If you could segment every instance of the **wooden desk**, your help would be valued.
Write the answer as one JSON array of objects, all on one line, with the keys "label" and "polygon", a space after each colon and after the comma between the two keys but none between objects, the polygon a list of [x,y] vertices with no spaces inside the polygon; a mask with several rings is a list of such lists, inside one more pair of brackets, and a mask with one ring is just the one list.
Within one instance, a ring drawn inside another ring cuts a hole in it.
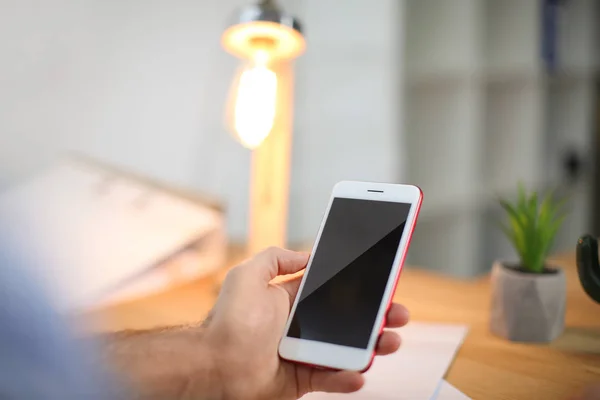
[{"label": "wooden desk", "polygon": [[[412,320],[438,322],[465,323],[470,326],[470,332],[454,363],[447,374],[447,380],[473,399],[506,400],[566,399],[583,387],[594,382],[600,383],[600,305],[594,303],[584,294],[578,282],[574,265],[574,255],[557,258],[558,264],[566,268],[568,283],[568,306],[566,319],[568,327],[563,336],[550,345],[514,344],[492,336],[488,330],[489,278],[470,281],[458,281],[418,269],[405,268],[394,299],[404,304],[411,310]],[[126,328],[146,328],[159,325],[178,324],[202,320],[212,306],[216,296],[215,279],[205,279],[138,301],[112,307],[92,313],[87,316],[87,327],[102,330],[114,330]]]}]

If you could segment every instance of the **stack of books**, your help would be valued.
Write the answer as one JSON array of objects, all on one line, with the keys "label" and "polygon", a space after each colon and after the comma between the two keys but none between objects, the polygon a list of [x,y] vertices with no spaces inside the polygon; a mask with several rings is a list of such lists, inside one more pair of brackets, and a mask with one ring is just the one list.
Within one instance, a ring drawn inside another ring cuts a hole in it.
[{"label": "stack of books", "polygon": [[17,248],[31,270],[32,275],[46,286],[60,311],[75,312],[147,295],[170,286],[205,276],[223,266],[227,252],[224,209],[218,202],[182,192],[142,177],[87,158],[72,156],[63,159],[4,192],[0,196],[0,225],[5,238],[11,238],[10,245]]}]

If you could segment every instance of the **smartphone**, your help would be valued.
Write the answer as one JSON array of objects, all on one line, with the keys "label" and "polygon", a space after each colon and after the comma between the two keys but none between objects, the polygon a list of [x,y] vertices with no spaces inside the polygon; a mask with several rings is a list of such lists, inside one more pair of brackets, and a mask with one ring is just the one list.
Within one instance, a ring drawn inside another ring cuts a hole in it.
[{"label": "smartphone", "polygon": [[378,338],[384,327],[386,314],[389,308],[417,219],[422,201],[422,191],[416,186],[406,185],[344,181],[335,185],[306,268],[279,347],[279,357],[289,361],[336,370],[366,371],[373,361]]}]

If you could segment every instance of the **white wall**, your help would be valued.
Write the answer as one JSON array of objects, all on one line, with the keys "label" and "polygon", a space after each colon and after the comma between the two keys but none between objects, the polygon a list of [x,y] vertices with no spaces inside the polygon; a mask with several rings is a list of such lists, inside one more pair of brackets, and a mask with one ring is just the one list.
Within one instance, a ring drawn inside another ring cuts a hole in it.
[{"label": "white wall", "polygon": [[[185,187],[217,195],[227,202],[229,209],[229,230],[234,240],[245,236],[249,154],[228,135],[223,126],[223,108],[237,62],[220,49],[220,35],[235,7],[247,2],[240,0],[0,0],[0,185],[4,186],[48,163],[64,150],[77,150]],[[339,179],[394,181],[400,176],[398,119],[399,65],[395,58],[402,42],[397,24],[402,20],[399,2],[386,0],[373,7],[370,0],[303,0],[284,3],[304,17],[309,51],[298,63],[297,113],[291,194],[290,241],[310,239],[316,230],[331,186]]]},{"label": "white wall", "polygon": [[312,237],[316,232],[332,186],[339,180],[348,179],[379,181],[399,181],[403,174],[401,133],[402,104],[401,91],[402,64],[399,59],[404,41],[402,25],[403,2],[395,0],[379,0],[375,8],[370,0],[303,0],[299,12],[306,24],[307,53],[298,61],[296,126],[294,148],[290,226],[302,233],[302,237]]}]

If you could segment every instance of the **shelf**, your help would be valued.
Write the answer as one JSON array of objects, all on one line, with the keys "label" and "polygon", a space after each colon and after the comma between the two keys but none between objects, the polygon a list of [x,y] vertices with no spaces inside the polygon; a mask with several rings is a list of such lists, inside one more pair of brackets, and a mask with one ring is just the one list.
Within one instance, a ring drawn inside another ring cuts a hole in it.
[{"label": "shelf", "polygon": [[473,213],[485,206],[486,203],[494,200],[491,198],[485,198],[483,195],[475,193],[470,194],[466,193],[453,198],[449,195],[445,196],[430,196],[428,192],[424,190],[424,198],[419,217],[419,221],[434,221],[439,218],[444,218],[452,215]]},{"label": "shelf", "polygon": [[424,192],[424,203],[409,258],[411,263],[459,275],[471,275],[488,270],[496,259],[515,260],[516,254],[496,223],[505,216],[498,204],[498,197],[515,200],[519,181],[542,194],[560,185],[573,193],[570,206],[573,210],[557,240],[557,249],[571,250],[578,235],[585,232],[590,214],[590,175],[584,171],[579,180],[566,186],[563,155],[566,148],[575,148],[586,160],[590,160],[591,123],[596,113],[591,107],[594,102],[593,83],[600,75],[600,29],[599,25],[600,3],[596,0],[568,0],[560,20],[558,50],[559,64],[555,72],[549,73],[542,58],[543,0],[415,0],[406,2],[404,71],[404,139],[408,181],[421,186]]},{"label": "shelf", "polygon": [[477,263],[479,229],[477,217],[469,213],[464,214],[456,214],[442,217],[435,220],[420,220],[415,229],[408,256],[408,264],[435,270],[458,276],[471,276],[477,273],[480,268]]},{"label": "shelf", "polygon": [[458,83],[463,84],[475,83],[479,82],[481,78],[481,74],[474,69],[467,71],[456,70],[454,71],[430,68],[429,70],[426,70],[407,72],[406,77],[406,85],[410,88],[418,88],[432,86],[443,86],[454,85]]},{"label": "shelf", "polygon": [[445,86],[420,88],[419,90],[411,90],[407,93],[405,140],[408,151],[406,155],[409,181],[420,186],[430,198],[459,198],[464,195],[472,193],[476,184],[478,147],[477,128],[474,118],[478,104],[477,92],[467,85],[455,83]]},{"label": "shelf", "polygon": [[543,80],[544,75],[541,69],[533,67],[525,68],[527,67],[517,68],[516,67],[510,68],[502,68],[498,67],[496,68],[491,68],[485,71],[485,81],[487,85],[492,85],[505,84],[509,85],[517,83],[521,83],[534,82]]},{"label": "shelf", "polygon": [[523,67],[517,68],[497,67],[482,71],[472,68],[469,70],[448,70],[441,68],[432,68],[426,70],[407,72],[405,76],[405,83],[408,88],[434,86],[445,86],[459,83],[463,84],[476,83],[480,83],[488,85],[509,84],[524,82],[545,82],[577,81],[584,80],[588,81],[593,80],[600,76],[600,69],[595,67],[577,68],[563,68],[551,73],[547,73],[540,68],[536,68],[532,67],[528,68]]},{"label": "shelf", "polygon": [[558,61],[561,69],[574,70],[591,70],[598,66],[596,58],[599,52],[597,40],[594,36],[597,35],[598,15],[598,0],[570,0],[565,2],[560,15],[558,54]]},{"label": "shelf", "polygon": [[592,148],[594,104],[594,86],[586,80],[572,81],[562,81],[554,80],[549,84],[547,93],[545,131],[545,149],[546,157],[545,170],[549,180],[559,183],[563,175],[562,161],[566,150],[576,151],[587,160],[591,160],[594,155],[589,152]]},{"label": "shelf", "polygon": [[[487,210],[498,206],[500,198],[512,201],[516,200],[518,193],[518,182],[515,181],[505,187],[492,190],[481,188],[470,193],[464,193],[457,197],[446,196],[436,197],[429,196],[427,192],[424,192],[424,201],[421,210],[419,220],[433,220],[451,215],[470,213],[474,214],[486,212]],[[555,187],[544,181],[537,181],[528,185],[528,188],[537,190],[542,194]]]},{"label": "shelf", "polygon": [[587,83],[589,84],[598,77],[600,77],[600,69],[592,67],[584,67],[580,68],[561,68],[554,72],[553,73],[545,74],[545,79],[551,84],[555,83],[568,82],[588,81]]},{"label": "shelf", "polygon": [[483,48],[485,69],[493,75],[497,75],[503,71],[535,71],[539,69],[540,39],[539,12],[539,5],[537,0],[485,0],[483,29],[485,38]]},{"label": "shelf", "polygon": [[591,185],[584,179],[565,190],[568,200],[565,207],[567,214],[563,225],[558,233],[555,241],[554,250],[557,252],[571,252],[575,250],[575,246],[578,238],[583,235],[591,232],[591,211],[594,206],[591,201],[592,189]]},{"label": "shelf", "polygon": [[[592,209],[591,198],[591,190],[593,178],[590,168],[596,155],[593,153],[594,115],[595,94],[593,85],[587,80],[554,80],[549,83],[546,105],[545,151],[547,155],[545,162],[545,170],[548,178],[555,186],[562,187],[565,195],[569,198],[568,207],[569,213],[564,225],[557,238],[556,245],[558,250],[572,250],[577,238],[591,229],[590,222],[590,217]],[[565,155],[568,151],[577,153],[584,161],[582,174],[573,183],[568,177],[564,169],[564,161]]]},{"label": "shelf", "polygon": [[[477,31],[477,12],[479,0],[456,0],[450,1],[428,0],[420,0],[406,2],[406,19],[407,23],[406,42],[406,60],[408,74],[412,76],[422,74],[426,76],[437,75],[447,75],[445,72],[452,74],[458,71],[472,71],[477,64],[477,39],[480,35]],[[443,68],[443,72],[439,74],[439,68]]]},{"label": "shelf", "polygon": [[542,138],[541,123],[542,113],[540,85],[533,82],[511,82],[513,83],[492,84],[487,87],[485,98],[485,137],[483,166],[485,187],[490,192],[505,192],[513,190],[519,181],[530,187],[542,180],[540,164],[542,156],[540,146]]}]

